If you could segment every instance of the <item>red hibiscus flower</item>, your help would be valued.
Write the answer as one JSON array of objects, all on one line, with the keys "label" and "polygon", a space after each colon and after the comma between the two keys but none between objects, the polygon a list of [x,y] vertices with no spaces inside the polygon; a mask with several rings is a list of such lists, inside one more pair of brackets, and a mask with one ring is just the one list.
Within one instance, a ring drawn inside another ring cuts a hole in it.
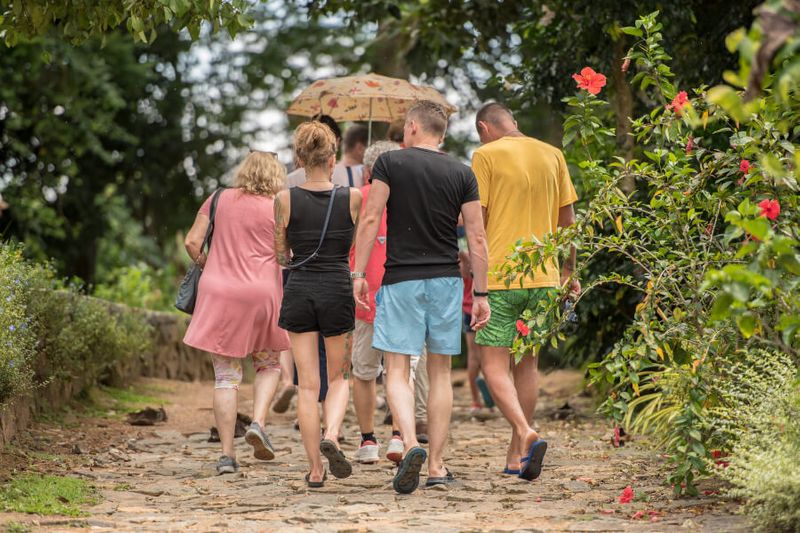
[{"label": "red hibiscus flower", "polygon": [[694,142],[693,137],[689,136],[686,145],[685,152],[687,155],[691,153],[694,147]]},{"label": "red hibiscus flower", "polygon": [[772,200],[766,199],[761,201],[758,205],[761,211],[760,214],[761,216],[766,218],[771,221],[777,219],[780,213],[780,203],[776,200]]},{"label": "red hibiscus flower", "polygon": [[740,166],[739,169],[741,173],[747,174],[749,171],[751,166],[749,161],[745,159],[740,162]]},{"label": "red hibiscus flower", "polygon": [[327,103],[328,107],[332,109],[338,107],[338,99],[336,98],[331,98]]},{"label": "red hibiscus flower", "polygon": [[381,85],[381,83],[376,81],[369,80],[365,82],[366,85],[373,88],[380,87]]},{"label": "red hibiscus flower", "polygon": [[675,97],[670,104],[667,105],[667,108],[673,110],[677,116],[681,116],[683,108],[690,103],[689,102],[688,95],[686,91],[680,91]]},{"label": "red hibiscus flower", "polygon": [[523,320],[518,320],[516,324],[516,328],[519,333],[523,336],[527,336],[529,334],[530,330]]},{"label": "red hibiscus flower", "polygon": [[584,67],[579,74],[573,74],[572,77],[576,82],[579,89],[584,89],[593,95],[597,95],[606,84],[606,77],[602,74],[595,72],[591,67]]},{"label": "red hibiscus flower", "polygon": [[627,486],[622,492],[619,498],[619,503],[624,504],[630,503],[634,498],[634,492],[631,486]]}]

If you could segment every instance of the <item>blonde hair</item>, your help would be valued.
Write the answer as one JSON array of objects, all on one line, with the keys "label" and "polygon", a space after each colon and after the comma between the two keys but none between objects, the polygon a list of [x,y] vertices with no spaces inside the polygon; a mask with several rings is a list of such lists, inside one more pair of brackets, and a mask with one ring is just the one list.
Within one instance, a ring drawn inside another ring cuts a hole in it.
[{"label": "blonde hair", "polygon": [[252,151],[245,159],[237,170],[233,186],[249,194],[264,196],[274,196],[285,187],[286,177],[286,171],[284,165],[279,162],[276,156],[270,153],[259,151]]},{"label": "blonde hair", "polygon": [[337,149],[337,141],[335,136],[331,129],[326,125],[318,121],[310,121],[302,124],[296,128],[293,138],[293,146],[296,159],[306,168],[313,168],[324,167],[332,156],[335,156]]}]

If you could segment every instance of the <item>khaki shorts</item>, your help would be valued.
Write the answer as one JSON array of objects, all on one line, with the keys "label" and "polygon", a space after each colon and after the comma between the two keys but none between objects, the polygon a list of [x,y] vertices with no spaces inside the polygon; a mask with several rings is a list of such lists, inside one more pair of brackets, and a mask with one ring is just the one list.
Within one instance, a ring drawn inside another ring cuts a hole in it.
[{"label": "khaki shorts", "polygon": [[373,324],[357,320],[356,319],[353,337],[353,351],[352,355],[353,375],[358,379],[365,381],[374,380],[382,373],[382,352],[372,348],[373,336]]}]

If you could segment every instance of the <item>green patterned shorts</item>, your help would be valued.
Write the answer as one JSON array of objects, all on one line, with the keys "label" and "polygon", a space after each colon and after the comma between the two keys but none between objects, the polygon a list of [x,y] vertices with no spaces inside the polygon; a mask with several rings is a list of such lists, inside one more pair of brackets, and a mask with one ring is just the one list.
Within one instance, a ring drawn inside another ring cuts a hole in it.
[{"label": "green patterned shorts", "polygon": [[[491,315],[488,324],[476,334],[476,343],[480,345],[502,347],[511,347],[518,333],[516,326],[517,321],[521,319],[523,312],[529,310],[535,314],[540,311],[539,302],[548,300],[548,295],[555,293],[558,289],[551,287],[538,288],[499,290],[489,291],[489,300]],[[546,320],[540,327],[542,331],[546,331],[551,326]]]}]

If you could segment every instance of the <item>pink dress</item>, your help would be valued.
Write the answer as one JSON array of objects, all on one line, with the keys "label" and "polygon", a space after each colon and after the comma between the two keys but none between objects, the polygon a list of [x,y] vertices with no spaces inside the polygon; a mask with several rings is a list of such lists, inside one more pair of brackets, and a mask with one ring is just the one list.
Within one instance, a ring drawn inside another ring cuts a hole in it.
[{"label": "pink dress", "polygon": [[[219,355],[241,358],[256,352],[286,350],[290,348],[288,333],[277,325],[283,293],[281,268],[277,262],[274,247],[274,228],[273,199],[244,193],[236,189],[222,191],[217,206],[214,232],[206,266],[200,279],[197,303],[184,339],[184,344]],[[207,198],[198,212],[209,216],[211,198]]]}]

